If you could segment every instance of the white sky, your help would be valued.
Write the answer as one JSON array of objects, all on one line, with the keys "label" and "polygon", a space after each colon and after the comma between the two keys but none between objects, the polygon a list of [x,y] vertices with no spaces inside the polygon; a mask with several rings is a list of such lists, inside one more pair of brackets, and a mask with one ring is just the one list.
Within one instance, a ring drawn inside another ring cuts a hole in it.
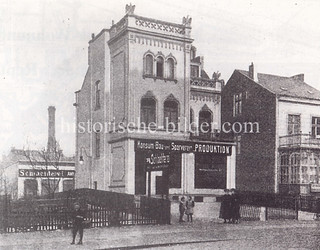
[{"label": "white sky", "polygon": [[[62,123],[74,124],[75,109],[72,105],[74,101],[74,92],[81,87],[87,68],[87,47],[92,33],[98,33],[101,29],[110,27],[112,20],[118,21],[125,13],[125,6],[129,1],[119,0],[115,1],[89,0],[0,0],[0,154],[7,154],[11,147],[21,148],[28,145],[35,148],[47,146],[47,106],[52,105],[56,106],[56,136],[66,154],[73,154],[75,141],[74,133],[68,132],[66,127],[62,128]],[[222,73],[222,79],[228,80],[234,69],[247,69],[249,64],[253,61],[258,72],[289,76],[305,72],[305,81],[320,90],[320,1],[314,0],[251,1],[243,0],[198,1],[190,0],[177,1],[169,0],[131,0],[136,5],[135,14],[172,22],[181,23],[182,17],[188,15],[192,17],[192,34],[198,55],[205,56],[205,69],[209,75],[218,70]]]}]

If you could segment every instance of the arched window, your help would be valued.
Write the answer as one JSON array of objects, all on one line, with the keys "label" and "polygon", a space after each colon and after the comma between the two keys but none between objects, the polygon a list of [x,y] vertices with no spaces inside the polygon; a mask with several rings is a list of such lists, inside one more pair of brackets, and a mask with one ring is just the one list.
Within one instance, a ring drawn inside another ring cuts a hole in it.
[{"label": "arched window", "polygon": [[167,61],[168,74],[168,78],[170,79],[174,79],[175,75],[174,77],[174,60],[171,58],[170,57]]},{"label": "arched window", "polygon": [[142,98],[141,101],[141,126],[143,127],[147,126],[147,128],[150,124],[151,123],[156,123],[156,103],[155,99],[149,97],[147,98]]},{"label": "arched window", "polygon": [[168,100],[164,102],[164,127],[170,129],[177,130],[178,128],[178,102],[174,100]]},{"label": "arched window", "polygon": [[160,56],[158,56],[156,62],[156,76],[159,77],[163,77],[164,67],[164,61],[162,57]]},{"label": "arched window", "polygon": [[207,135],[211,133],[212,132],[211,128],[212,122],[212,113],[208,110],[203,110],[199,112],[199,133],[202,134],[207,134]]},{"label": "arched window", "polygon": [[145,74],[151,76],[153,75],[153,56],[149,54],[147,56],[146,54],[145,61]]}]

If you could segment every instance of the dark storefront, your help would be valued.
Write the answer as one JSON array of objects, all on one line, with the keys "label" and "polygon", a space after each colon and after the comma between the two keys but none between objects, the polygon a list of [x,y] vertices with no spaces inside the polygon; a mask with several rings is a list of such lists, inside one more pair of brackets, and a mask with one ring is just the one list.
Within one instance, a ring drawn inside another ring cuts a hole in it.
[{"label": "dark storefront", "polygon": [[156,171],[161,171],[163,175],[155,177],[155,184],[156,194],[168,194],[170,188],[180,189],[182,185],[182,153],[194,153],[195,157],[195,170],[194,187],[200,189],[222,189],[226,188],[226,174],[227,156],[231,154],[231,146],[222,144],[187,142],[168,141],[148,140],[135,140],[135,194],[145,194],[148,189],[150,193],[151,172]]}]

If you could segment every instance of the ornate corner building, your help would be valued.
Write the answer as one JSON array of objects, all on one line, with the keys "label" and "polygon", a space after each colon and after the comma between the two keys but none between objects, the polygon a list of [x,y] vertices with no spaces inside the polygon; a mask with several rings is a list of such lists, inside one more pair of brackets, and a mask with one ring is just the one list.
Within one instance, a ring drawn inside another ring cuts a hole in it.
[{"label": "ornate corner building", "polygon": [[76,121],[77,125],[76,142],[76,164],[76,188],[86,187],[135,194],[219,194],[225,188],[235,188],[235,144],[229,141],[220,141],[219,136],[221,121],[221,90],[224,84],[216,72],[211,79],[203,68],[203,57],[197,56],[191,35],[191,17],[184,17],[181,24],[167,22],[139,16],[134,14],[135,6],[127,5],[125,15],[119,22],[115,23],[108,29],[104,29],[89,41],[88,58],[89,66],[81,89],[76,92]]}]

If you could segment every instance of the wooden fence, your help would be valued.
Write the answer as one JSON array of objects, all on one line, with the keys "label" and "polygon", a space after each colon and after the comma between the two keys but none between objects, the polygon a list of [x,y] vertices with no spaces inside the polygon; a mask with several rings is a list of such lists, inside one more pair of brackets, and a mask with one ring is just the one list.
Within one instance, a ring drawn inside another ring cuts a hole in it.
[{"label": "wooden fence", "polygon": [[73,219],[73,204],[78,201],[84,209],[86,216],[91,222],[87,227],[96,227],[117,226],[130,225],[153,224],[170,224],[170,201],[165,199],[159,199],[144,197],[137,199],[133,196],[125,196],[114,193],[94,190],[78,190],[71,193],[60,195],[60,199],[50,200],[34,200],[13,202],[8,199],[0,204],[0,210],[4,211],[0,217],[0,226],[2,232],[25,232],[64,229],[72,227]]}]

